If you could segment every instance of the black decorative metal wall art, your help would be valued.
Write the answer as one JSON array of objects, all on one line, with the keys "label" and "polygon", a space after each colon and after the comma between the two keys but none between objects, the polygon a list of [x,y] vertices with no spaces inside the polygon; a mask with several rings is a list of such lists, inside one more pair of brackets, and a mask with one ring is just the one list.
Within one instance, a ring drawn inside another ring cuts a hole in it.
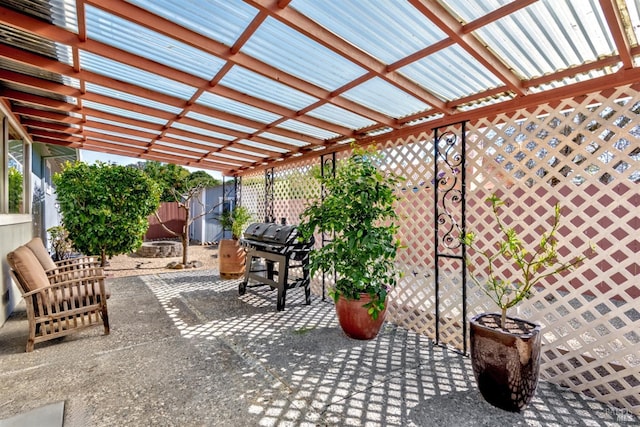
[{"label": "black decorative metal wall art", "polygon": [[440,343],[441,336],[440,331],[441,316],[440,297],[441,261],[448,260],[459,260],[448,265],[455,265],[460,271],[460,279],[456,281],[461,286],[461,314],[463,351],[467,354],[467,334],[466,267],[464,262],[465,252],[465,247],[459,238],[464,234],[465,214],[465,197],[466,121],[444,127],[434,129],[434,178],[432,182],[434,184],[435,274],[436,342]]},{"label": "black decorative metal wall art", "polygon": [[269,168],[265,170],[265,223],[271,223],[275,222],[275,215],[274,211],[275,201],[275,175],[274,168]]}]

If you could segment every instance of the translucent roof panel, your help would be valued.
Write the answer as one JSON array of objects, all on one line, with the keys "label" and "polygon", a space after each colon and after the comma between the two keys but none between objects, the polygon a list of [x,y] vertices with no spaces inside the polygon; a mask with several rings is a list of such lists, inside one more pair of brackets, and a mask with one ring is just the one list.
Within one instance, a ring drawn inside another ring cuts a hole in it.
[{"label": "translucent roof panel", "polygon": [[197,90],[193,87],[183,84],[159,75],[155,74],[100,56],[81,50],[80,57],[82,68],[95,73],[113,78],[158,92],[185,100],[190,99]]},{"label": "translucent roof panel", "polygon": [[167,142],[160,140],[155,143],[155,146],[163,146],[175,148],[179,149],[183,149],[185,150],[203,154],[208,152],[208,150],[203,148],[202,149],[191,146],[182,145],[173,143]]},{"label": "translucent roof panel", "polygon": [[498,87],[503,83],[467,52],[457,45],[452,45],[398,70],[430,91],[443,100],[448,101],[468,96],[490,88]]},{"label": "translucent roof panel", "polygon": [[131,53],[180,70],[207,80],[211,80],[224,64],[223,60],[179,41],[122,18],[110,14],[98,8],[86,6],[87,33],[88,37]]},{"label": "translucent roof panel", "polygon": [[477,35],[501,57],[523,78],[531,79],[587,62],[595,61],[600,58],[616,54],[616,49],[601,9],[597,3],[584,0],[569,0],[560,2],[556,0],[542,0],[477,30]]},{"label": "translucent roof panel", "polygon": [[250,147],[273,152],[282,153],[286,153],[290,151],[290,150],[285,149],[265,144],[250,140],[249,140],[244,139],[239,141],[239,144],[248,146]]},{"label": "translucent roof panel", "polygon": [[364,3],[360,0],[322,1],[314,0],[293,0],[289,6],[299,11],[354,45],[385,63],[389,64],[435,43],[445,38],[445,33],[437,27],[428,23],[423,15],[407,2],[394,0],[377,0]]},{"label": "translucent roof panel", "polygon": [[229,46],[233,45],[238,38],[253,19],[258,11],[241,0],[178,1],[138,0],[126,0],[129,2],[150,11],[170,21]]},{"label": "translucent roof panel", "polygon": [[261,134],[260,136],[268,139],[297,147],[303,147],[309,145],[309,143],[280,135],[270,132],[266,132]]},{"label": "translucent roof panel", "polygon": [[235,137],[225,134],[218,132],[216,132],[205,129],[183,124],[178,122],[174,122],[171,126],[173,128],[185,130],[197,134],[199,134],[223,140],[231,140],[235,139]]},{"label": "translucent roof panel", "polygon": [[343,57],[287,26],[269,17],[260,27],[242,49],[242,51],[261,60],[266,63],[327,90],[332,91],[363,75],[365,70]]},{"label": "translucent roof panel", "polygon": [[288,86],[254,72],[238,66],[234,66],[224,77],[220,82],[220,84],[257,98],[294,110],[300,110],[317,101],[318,99]]},{"label": "translucent roof panel", "polygon": [[387,82],[379,78],[375,78],[365,82],[343,94],[344,97],[394,118],[398,118],[429,109],[429,105],[425,104],[408,93],[399,89]]},{"label": "translucent roof panel", "polygon": [[85,87],[86,91],[89,93],[94,93],[129,102],[143,106],[153,108],[171,113],[178,114],[181,110],[180,108],[131,94],[110,88],[88,82]]},{"label": "translucent roof panel", "polygon": [[207,115],[194,112],[191,111],[186,114],[186,117],[192,118],[199,121],[209,124],[236,131],[248,133],[254,133],[257,129],[217,118]]},{"label": "translucent roof panel", "polygon": [[121,138],[134,140],[142,142],[151,142],[151,138],[146,138],[121,132],[112,131],[93,127],[89,126],[85,126],[84,129],[86,131],[90,131],[102,134]]},{"label": "translucent roof panel", "polygon": [[376,122],[347,110],[331,104],[325,104],[308,112],[308,115],[325,121],[331,123],[347,127],[354,130],[374,125]]},{"label": "translucent roof panel", "polygon": [[640,40],[640,2],[636,0],[625,0],[625,2],[629,17],[632,30],[631,34],[632,40],[630,40],[630,46],[634,47],[638,46],[638,40]]},{"label": "translucent roof panel", "polygon": [[174,134],[169,131],[166,135],[168,138],[172,138],[178,141],[183,141],[190,142],[213,148],[219,148],[223,146],[219,144],[218,144],[208,141],[201,140],[197,138],[193,138],[181,135]]},{"label": "translucent roof panel", "polygon": [[156,129],[151,129],[133,125],[126,123],[105,119],[88,115],[86,118],[87,121],[98,123],[102,123],[110,125],[122,127],[127,129],[136,130],[142,132],[146,132],[152,134],[158,135],[160,132]]},{"label": "translucent roof panel", "polygon": [[339,136],[339,134],[332,132],[327,131],[323,129],[295,120],[288,120],[276,126],[277,127],[297,132],[320,139],[329,139],[334,138]]},{"label": "translucent roof panel", "polygon": [[515,0],[438,0],[459,17],[464,24],[475,20],[504,6],[513,2]]},{"label": "translucent roof panel", "polygon": [[83,100],[83,105],[84,107],[117,115],[146,122],[165,125],[168,121],[160,118],[143,114],[137,112],[99,103],[87,100]]},{"label": "translucent roof panel", "polygon": [[199,104],[201,104],[217,110],[226,112],[262,123],[271,123],[281,118],[281,116],[244,103],[233,100],[209,92],[205,92],[195,101]]}]

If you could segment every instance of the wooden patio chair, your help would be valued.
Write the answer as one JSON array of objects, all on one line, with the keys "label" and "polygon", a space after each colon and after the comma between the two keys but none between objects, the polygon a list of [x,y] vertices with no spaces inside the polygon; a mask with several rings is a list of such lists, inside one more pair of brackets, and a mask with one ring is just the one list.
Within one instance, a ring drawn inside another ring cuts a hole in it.
[{"label": "wooden patio chair", "polygon": [[104,273],[98,262],[89,257],[74,259],[56,263],[52,261],[40,239],[35,239],[7,254],[7,260],[11,269],[11,273],[19,287],[26,304],[29,332],[26,348],[27,353],[33,351],[35,343],[61,337],[91,326],[103,325],[105,335],[109,334],[107,302],[109,295],[106,289]]}]

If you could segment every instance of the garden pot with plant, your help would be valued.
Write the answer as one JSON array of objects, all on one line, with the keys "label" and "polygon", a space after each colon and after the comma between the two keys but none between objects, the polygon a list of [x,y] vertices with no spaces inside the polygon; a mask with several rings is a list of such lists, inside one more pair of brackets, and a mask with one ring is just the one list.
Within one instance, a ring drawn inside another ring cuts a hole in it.
[{"label": "garden pot with plant", "polygon": [[[586,256],[577,256],[567,262],[559,262],[557,250],[557,233],[561,217],[559,204],[554,207],[554,217],[549,231],[542,233],[536,245],[529,251],[513,227],[509,229],[500,218],[500,207],[504,205],[503,201],[494,194],[486,200],[492,204],[493,213],[501,236],[493,249],[483,249],[477,245],[475,233],[466,233],[462,238],[463,243],[472,250],[472,256],[467,256],[466,261],[470,278],[501,309],[501,313],[484,313],[470,318],[470,343],[472,367],[479,390],[486,401],[497,407],[514,412],[520,412],[533,398],[538,381],[541,349],[541,326],[522,319],[507,316],[507,310],[531,296],[535,286],[550,276],[572,269],[582,263]],[[517,272],[515,279],[497,277],[502,265],[512,265]]]},{"label": "garden pot with plant", "polygon": [[298,228],[304,240],[316,233],[325,233],[332,238],[325,246],[311,252],[310,267],[312,274],[319,271],[336,273],[336,281],[329,292],[335,302],[339,322],[346,334],[354,339],[372,339],[377,335],[384,320],[388,293],[396,284],[399,272],[394,261],[401,243],[395,237],[398,227],[394,205],[398,198],[394,191],[401,178],[391,173],[386,173],[380,170],[381,157],[373,148],[367,149],[356,148],[351,156],[337,165],[335,175],[318,178],[324,187],[324,197],[310,204],[301,215],[301,223]]},{"label": "garden pot with plant", "polygon": [[245,269],[246,253],[239,243],[239,239],[248,223],[251,219],[251,215],[246,207],[238,206],[232,210],[228,210],[223,213],[220,218],[220,223],[224,230],[231,230],[232,238],[220,240],[218,248],[219,272],[221,279],[227,280],[240,278],[244,275]]}]

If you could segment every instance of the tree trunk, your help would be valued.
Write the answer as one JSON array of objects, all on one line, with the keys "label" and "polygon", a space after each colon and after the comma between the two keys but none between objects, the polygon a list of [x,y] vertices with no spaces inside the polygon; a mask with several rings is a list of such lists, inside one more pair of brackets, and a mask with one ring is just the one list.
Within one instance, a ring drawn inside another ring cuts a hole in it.
[{"label": "tree trunk", "polygon": [[101,251],[101,262],[100,266],[104,268],[106,265],[106,253],[104,248],[102,248]]},{"label": "tree trunk", "polygon": [[181,237],[183,248],[183,257],[182,262],[185,267],[188,262],[189,235],[189,228],[190,224],[189,221],[190,213],[190,209],[186,203],[185,205],[185,219],[183,228],[183,232]]}]

